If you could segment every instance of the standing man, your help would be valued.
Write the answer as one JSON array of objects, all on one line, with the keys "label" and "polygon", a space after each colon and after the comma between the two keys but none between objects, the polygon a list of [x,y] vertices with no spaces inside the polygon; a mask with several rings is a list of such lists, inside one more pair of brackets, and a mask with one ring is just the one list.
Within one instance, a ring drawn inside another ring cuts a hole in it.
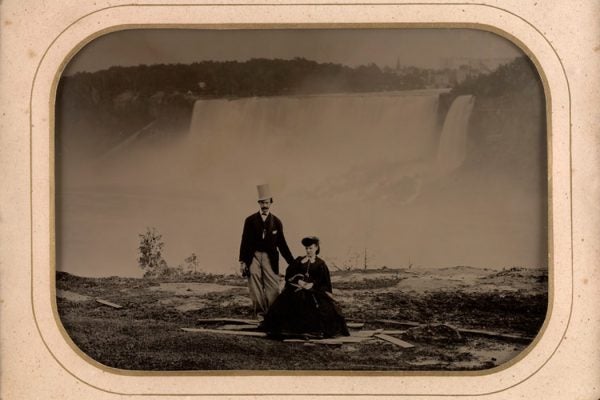
[{"label": "standing man", "polygon": [[264,315],[279,293],[279,251],[289,265],[294,259],[285,239],[282,222],[269,211],[273,201],[268,184],[257,185],[260,211],[251,215],[245,219],[241,241],[239,258],[242,275],[248,278],[250,295],[254,308],[255,313]]}]

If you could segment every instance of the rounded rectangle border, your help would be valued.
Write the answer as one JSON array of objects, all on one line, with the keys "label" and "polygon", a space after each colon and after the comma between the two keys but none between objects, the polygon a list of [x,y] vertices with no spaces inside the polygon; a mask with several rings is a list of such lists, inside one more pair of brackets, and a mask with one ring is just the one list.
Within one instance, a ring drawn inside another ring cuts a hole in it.
[{"label": "rounded rectangle border", "polygon": [[[102,391],[115,394],[197,396],[234,395],[315,395],[472,396],[502,392],[525,381],[546,365],[560,345],[570,321],[573,294],[572,251],[570,92],[563,66],[556,52],[540,31],[516,14],[495,6],[468,4],[371,4],[283,4],[119,5],[96,10],[76,19],[49,43],[37,68],[32,87],[30,102],[32,255],[31,273],[32,305],[38,331],[46,347],[61,367],[81,382]],[[514,360],[492,369],[475,372],[324,372],[212,371],[159,372],[121,370],[105,367],[86,356],[72,343],[61,324],[56,309],[54,251],[54,104],[58,80],[70,58],[94,38],[109,32],[133,28],[238,29],[250,27],[254,29],[285,28],[467,28],[491,31],[512,41],[533,60],[544,83],[546,99],[549,193],[549,310],[544,326],[533,343]],[[307,394],[306,387],[319,388]]]}]

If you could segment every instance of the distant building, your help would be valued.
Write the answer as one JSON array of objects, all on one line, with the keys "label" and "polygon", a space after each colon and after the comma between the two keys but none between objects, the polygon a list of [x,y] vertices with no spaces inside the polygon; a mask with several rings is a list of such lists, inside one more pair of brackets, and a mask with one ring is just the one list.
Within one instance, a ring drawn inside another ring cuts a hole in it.
[{"label": "distant building", "polygon": [[489,74],[501,65],[506,64],[514,60],[514,58],[474,58],[460,57],[444,58],[441,63],[441,68],[437,69],[430,69],[426,70],[408,66],[403,66],[400,62],[399,56],[394,69],[388,68],[387,72],[391,72],[399,76],[415,75],[415,70],[419,70],[425,73],[426,88],[448,88],[464,82],[469,79],[475,78],[483,74]]},{"label": "distant building", "polygon": [[433,88],[446,88],[451,86],[451,75],[449,70],[440,70],[438,71],[430,70],[428,74],[428,87]]},{"label": "distant building", "polygon": [[513,58],[488,58],[486,59],[457,57],[455,58],[445,58],[442,62],[442,68],[435,70],[430,70],[428,76],[428,87],[437,88],[450,87],[462,83],[468,79],[475,78],[483,74],[488,74],[495,70],[498,66],[511,62]]}]

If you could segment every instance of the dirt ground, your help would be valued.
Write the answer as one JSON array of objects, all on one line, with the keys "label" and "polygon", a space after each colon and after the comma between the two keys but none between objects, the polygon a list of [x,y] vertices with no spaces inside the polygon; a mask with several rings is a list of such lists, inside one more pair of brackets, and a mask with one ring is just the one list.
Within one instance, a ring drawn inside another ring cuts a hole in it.
[{"label": "dirt ground", "polygon": [[[352,329],[352,333],[376,329],[395,330],[392,336],[414,344],[410,349],[374,337],[361,342],[329,345],[310,343],[286,343],[269,339],[209,332],[185,332],[181,328],[219,328],[228,323],[206,323],[198,320],[213,318],[252,319],[253,315],[245,281],[240,277],[200,274],[176,282],[129,278],[83,278],[60,272],[57,276],[57,305],[62,324],[76,346],[93,359],[107,366],[127,370],[191,371],[196,370],[267,370],[452,371],[489,369],[507,362],[525,350],[542,326],[547,312],[547,274],[545,270],[514,267],[501,270],[469,267],[435,268],[414,267],[410,269],[353,270],[332,272],[334,295],[348,321],[365,323],[361,328]],[[99,303],[98,298],[123,307],[115,308]]]}]

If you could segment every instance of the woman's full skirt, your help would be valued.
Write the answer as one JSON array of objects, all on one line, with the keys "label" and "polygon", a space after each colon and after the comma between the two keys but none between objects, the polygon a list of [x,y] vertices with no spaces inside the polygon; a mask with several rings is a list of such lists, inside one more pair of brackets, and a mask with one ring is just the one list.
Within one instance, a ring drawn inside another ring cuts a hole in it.
[{"label": "woman's full skirt", "polygon": [[261,326],[269,335],[276,337],[284,337],[307,336],[325,338],[350,335],[344,318],[335,302],[327,293],[302,289],[298,290],[286,288],[278,297],[268,311]]}]

